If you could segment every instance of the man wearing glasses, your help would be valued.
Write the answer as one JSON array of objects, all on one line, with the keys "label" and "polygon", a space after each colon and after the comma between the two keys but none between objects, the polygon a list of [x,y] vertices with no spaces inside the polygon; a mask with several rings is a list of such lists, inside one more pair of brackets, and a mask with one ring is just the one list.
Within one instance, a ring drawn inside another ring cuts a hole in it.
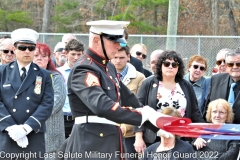
[{"label": "man wearing glasses", "polygon": [[[16,61],[12,62],[7,65],[0,65],[0,75],[1,79],[0,83],[0,92],[5,94],[0,94],[0,138],[1,142],[0,146],[1,154],[1,158],[6,159],[41,159],[39,154],[45,152],[44,136],[45,128],[45,122],[51,114],[53,106],[54,99],[51,76],[49,71],[42,69],[32,62],[37,40],[39,35],[35,30],[24,28],[23,28],[12,31],[11,35],[14,45],[13,50],[16,55]],[[12,158],[7,157],[6,153],[15,153]],[[31,153],[36,153],[31,155],[31,157],[26,157]],[[16,156],[22,154],[20,158]]]},{"label": "man wearing glasses", "polygon": [[[133,45],[130,51],[131,55],[136,58],[142,61],[143,64],[144,62],[144,61],[147,57],[147,49],[145,45],[140,43],[141,44],[137,44]],[[144,68],[143,67],[144,73],[144,74],[146,78],[152,75],[152,73],[148,70]]]},{"label": "man wearing glasses", "polygon": [[234,115],[234,119],[233,123],[240,124],[240,115],[239,117],[240,111],[240,98],[239,94],[240,88],[240,49],[236,49],[230,51],[226,53],[225,59],[226,65],[227,63],[226,72],[228,73],[217,74],[212,76],[210,82],[210,87],[209,92],[205,105],[203,114],[206,115],[207,107],[210,102],[219,98],[221,98],[227,100],[232,107],[233,109]]},{"label": "man wearing glasses", "polygon": [[65,49],[66,44],[63,42],[58,42],[54,49],[54,53],[53,56],[54,54],[56,68],[59,67],[63,66],[67,61],[67,57]]},{"label": "man wearing glasses", "polygon": [[13,40],[9,38],[5,39],[0,43],[0,54],[2,66],[4,64],[7,64],[14,61],[16,56],[15,55],[13,49]]},{"label": "man wearing glasses", "polygon": [[227,52],[231,51],[231,49],[225,48],[223,49],[221,49],[218,53],[216,57],[216,67],[215,67],[217,70],[216,74],[217,73],[226,73],[226,69],[227,67],[225,61],[225,56]]},{"label": "man wearing glasses", "polygon": [[[225,56],[227,52],[231,51],[232,50],[228,48],[224,48],[222,49],[217,53],[216,60],[216,65],[213,70],[217,73],[214,74],[221,73],[226,73],[226,70],[227,66],[225,60]],[[209,92],[210,82],[211,78],[206,78],[202,86],[203,86],[202,88],[202,92],[200,108],[201,114],[203,111],[203,109],[205,105],[205,102],[207,98]]]}]

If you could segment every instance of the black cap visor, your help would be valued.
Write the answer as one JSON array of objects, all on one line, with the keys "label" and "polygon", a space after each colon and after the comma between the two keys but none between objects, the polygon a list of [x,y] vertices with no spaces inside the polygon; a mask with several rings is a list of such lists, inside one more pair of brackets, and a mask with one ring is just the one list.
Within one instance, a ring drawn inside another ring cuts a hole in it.
[{"label": "black cap visor", "polygon": [[18,43],[22,43],[31,44],[35,44],[36,46],[36,43],[32,41],[28,40],[18,40],[20,41],[16,41],[15,44]]},{"label": "black cap visor", "polygon": [[121,43],[125,43],[126,44],[127,43],[125,39],[124,40],[123,35],[111,35],[103,33],[101,35],[107,39],[111,41]]}]

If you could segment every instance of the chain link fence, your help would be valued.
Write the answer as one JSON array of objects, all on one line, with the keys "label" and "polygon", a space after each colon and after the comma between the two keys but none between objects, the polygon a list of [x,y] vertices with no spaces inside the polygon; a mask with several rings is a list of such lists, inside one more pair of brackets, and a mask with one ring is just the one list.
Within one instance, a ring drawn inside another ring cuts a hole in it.
[{"label": "chain link fence", "polygon": [[[220,49],[227,48],[234,49],[239,47],[240,41],[240,36],[175,36],[176,40],[176,51],[181,54],[185,64],[185,67],[187,67],[187,64],[190,57],[196,54],[198,54],[206,58],[208,63],[208,69],[205,74],[205,76],[212,76],[212,69],[215,65],[216,55]],[[137,43],[142,43],[146,45],[147,49],[147,54],[148,56],[143,65],[145,68],[150,70],[149,65],[151,52],[157,49],[165,50],[166,48],[167,35],[129,35],[128,45],[130,47]],[[64,33],[40,33],[40,37],[38,41],[45,43],[49,45],[52,51],[57,43],[62,40],[61,39]],[[83,43],[86,51],[88,44],[88,34],[74,34],[77,38],[77,39]],[[0,37],[4,35],[10,35],[10,32],[0,32]],[[185,68],[185,69],[187,73],[187,68]]]}]

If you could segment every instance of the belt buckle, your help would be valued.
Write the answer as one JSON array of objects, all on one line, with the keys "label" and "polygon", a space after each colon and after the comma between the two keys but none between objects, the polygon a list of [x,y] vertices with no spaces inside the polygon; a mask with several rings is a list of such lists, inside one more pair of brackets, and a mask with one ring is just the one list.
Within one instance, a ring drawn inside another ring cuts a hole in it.
[{"label": "belt buckle", "polygon": [[66,117],[67,121],[72,121],[73,120],[73,116],[70,117],[72,117],[71,120],[69,119],[70,115],[66,115],[68,116]]}]

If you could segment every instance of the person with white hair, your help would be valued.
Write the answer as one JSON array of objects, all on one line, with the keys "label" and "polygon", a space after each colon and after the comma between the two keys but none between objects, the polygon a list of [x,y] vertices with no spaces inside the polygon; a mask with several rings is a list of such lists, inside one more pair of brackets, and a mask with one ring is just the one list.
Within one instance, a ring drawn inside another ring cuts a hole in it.
[{"label": "person with white hair", "polygon": [[76,36],[70,33],[66,33],[68,34],[64,34],[62,38],[62,42],[66,44],[71,40],[74,39],[76,39]]},{"label": "person with white hair", "polygon": [[53,60],[55,60],[55,64],[56,68],[59,67],[63,66],[66,62],[67,60],[67,56],[65,50],[65,46],[67,45],[63,42],[58,42],[55,47],[54,50],[54,51],[53,55],[55,59]]},{"label": "person with white hair", "polygon": [[[138,44],[134,44],[131,49],[130,51],[131,55],[132,56],[142,61],[142,64],[147,57],[147,48],[144,44],[140,43]],[[146,78],[152,75],[152,73],[148,70],[144,68],[143,69],[143,74],[144,74]]]},{"label": "person with white hair", "polygon": [[14,61],[16,57],[16,56],[13,50],[13,40],[11,38],[7,38],[3,40],[0,44],[0,54],[1,64],[7,64]]},{"label": "person with white hair", "polygon": [[165,51],[163,50],[157,49],[159,50],[155,50],[151,53],[150,58],[150,67],[153,73],[154,74],[156,70],[156,64],[160,55]]}]

